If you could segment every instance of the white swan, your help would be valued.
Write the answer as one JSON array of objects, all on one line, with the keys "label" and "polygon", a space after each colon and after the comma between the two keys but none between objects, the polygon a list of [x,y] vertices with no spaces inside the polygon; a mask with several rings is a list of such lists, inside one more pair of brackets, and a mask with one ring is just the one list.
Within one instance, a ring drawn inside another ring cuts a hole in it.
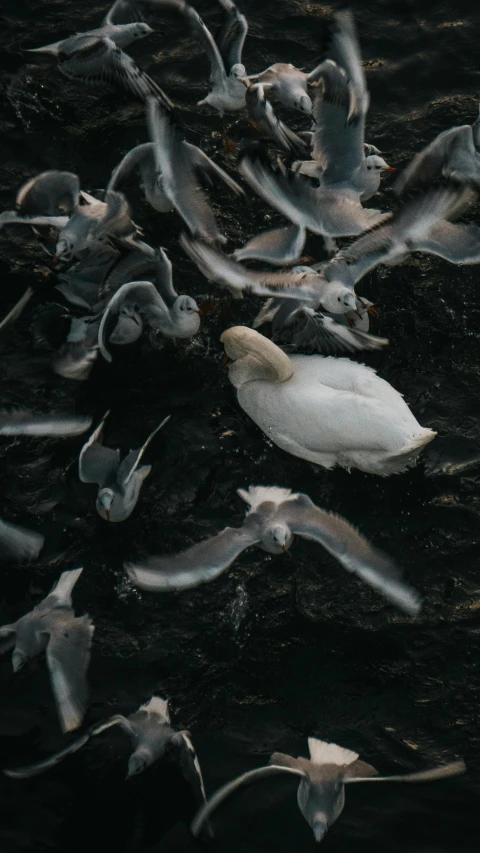
[{"label": "white swan", "polygon": [[291,454],[328,468],[339,465],[348,469],[355,467],[367,472],[385,476],[403,471],[414,463],[422,448],[433,439],[436,433],[420,426],[399,393],[384,380],[378,377],[373,369],[345,358],[297,355],[288,356],[272,342],[250,328],[238,326],[227,330],[220,336],[230,362],[229,379],[236,388],[239,404],[272,441]]}]

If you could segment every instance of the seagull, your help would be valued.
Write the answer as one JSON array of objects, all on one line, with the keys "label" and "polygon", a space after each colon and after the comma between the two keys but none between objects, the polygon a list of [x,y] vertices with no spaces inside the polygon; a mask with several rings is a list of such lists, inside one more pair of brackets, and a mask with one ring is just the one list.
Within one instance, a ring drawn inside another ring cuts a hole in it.
[{"label": "seagull", "polygon": [[86,249],[89,249],[99,241],[105,240],[109,236],[116,237],[133,246],[138,230],[130,218],[130,208],[123,194],[113,191],[105,193],[105,201],[100,201],[84,193],[87,204],[77,206],[67,223],[59,233],[56,248],[56,257],[64,261],[70,261]]},{"label": "seagull", "polygon": [[243,292],[252,293],[258,296],[282,296],[291,300],[302,300],[313,303],[317,308],[321,305],[324,309],[333,313],[343,313],[357,308],[357,299],[352,288],[334,280],[329,280],[321,273],[305,272],[303,267],[301,272],[257,272],[244,267],[225,254],[218,248],[193,239],[182,233],[180,240],[182,246],[207,279],[227,287],[235,292]]},{"label": "seagull", "polygon": [[91,426],[92,418],[88,416],[65,415],[59,414],[37,415],[25,409],[10,411],[2,409],[0,413],[0,436],[22,435],[44,437],[60,437],[80,435]]},{"label": "seagull", "polygon": [[273,95],[276,100],[285,106],[301,112],[307,115],[312,115],[312,102],[308,92],[308,84],[314,84],[322,78],[325,71],[325,62],[323,62],[310,72],[306,73],[289,63],[276,63],[270,66],[262,72],[248,75],[250,80],[261,84],[266,92]]},{"label": "seagull", "polygon": [[72,318],[70,329],[66,339],[52,359],[51,364],[53,371],[64,378],[79,381],[84,381],[88,379],[98,356],[98,334],[101,320],[101,316],[93,317],[89,315],[84,317]]},{"label": "seagull", "polygon": [[31,562],[37,559],[44,545],[44,536],[39,533],[18,525],[7,522],[0,518],[0,558],[4,561],[27,562]]},{"label": "seagull", "polygon": [[411,189],[421,182],[430,183],[442,176],[457,183],[473,185],[480,190],[480,107],[479,115],[473,124],[454,127],[440,133],[432,142],[416,155],[397,180],[394,189],[399,194]]},{"label": "seagull", "polygon": [[157,212],[164,213],[172,211],[173,206],[162,185],[161,176],[158,170],[155,155],[155,142],[149,142],[138,145],[126,153],[112,173],[106,191],[114,190],[133,170],[138,169],[140,176],[140,185],[147,201]]},{"label": "seagull", "polygon": [[166,113],[155,99],[151,98],[147,103],[147,120],[150,136],[155,144],[154,150],[157,172],[161,177],[162,189],[193,235],[198,236],[210,242],[226,242],[226,238],[220,234],[213,212],[198,182],[197,173],[199,167],[222,179],[233,192],[240,196],[245,195],[241,187],[197,148],[186,143],[172,123]]},{"label": "seagull", "polygon": [[107,242],[95,242],[82,255],[81,259],[70,265],[68,269],[57,276],[58,282],[54,288],[61,293],[67,301],[76,306],[96,313],[100,298],[99,293],[109,274],[123,260],[119,251]]},{"label": "seagull", "polygon": [[76,619],[72,606],[71,593],[83,570],[79,569],[63,572],[47,597],[30,612],[13,623],[0,628],[0,640],[5,640],[0,650],[4,652],[13,647],[12,663],[14,672],[18,672],[28,660],[45,650],[52,688],[56,702],[62,730],[64,733],[79,727],[83,719],[87,703],[87,692],[86,673],[89,665],[91,640],[94,628],[88,614]]},{"label": "seagull", "polygon": [[417,590],[402,579],[402,575],[393,560],[372,546],[357,530],[341,517],[320,509],[304,494],[278,487],[250,486],[248,490],[240,489],[236,491],[249,507],[243,527],[227,528],[215,536],[199,543],[176,555],[150,557],[143,563],[125,563],[125,569],[131,581],[142,589],[155,592],[192,588],[215,579],[228,568],[244,549],[256,544],[268,553],[281,554],[290,548],[295,534],[319,543],[350,572],[354,573],[405,612],[415,616],[421,610],[421,597]]},{"label": "seagull", "polygon": [[132,450],[120,463],[120,451],[104,447],[101,440],[101,434],[109,412],[107,411],[102,420],[82,449],[79,458],[79,477],[82,483],[97,483],[99,487],[96,503],[96,509],[101,518],[110,522],[120,522],[126,520],[131,514],[136,506],[141,488],[145,479],[151,472],[150,464],[139,467],[143,454],[156,433],[169,421],[170,415],[152,432],[139,450]]},{"label": "seagull", "polygon": [[212,90],[206,97],[199,101],[198,105],[207,104],[217,110],[222,117],[225,112],[238,111],[245,107],[246,88],[248,84],[247,72],[242,62],[242,52],[248,29],[248,22],[232,0],[218,0],[224,11],[224,23],[217,37],[214,38],[194,8],[183,0],[157,0],[158,6],[173,8],[184,16],[192,31],[204,48],[211,66],[210,79]]},{"label": "seagull", "polygon": [[253,190],[268,204],[298,226],[324,236],[333,237],[355,236],[375,226],[392,215],[388,213],[384,214],[377,210],[363,208],[359,199],[349,191],[324,187],[314,188],[304,176],[292,173],[287,174],[281,166],[275,171],[258,160],[252,160],[246,155],[239,166],[241,174]]},{"label": "seagull", "polygon": [[263,139],[271,141],[279,148],[288,154],[299,156],[306,153],[306,143],[275,115],[272,105],[266,98],[264,88],[261,83],[253,83],[248,87],[246,95],[246,103],[249,119]]},{"label": "seagull", "polygon": [[302,255],[306,239],[306,231],[301,225],[291,224],[287,226],[283,226],[260,233],[252,238],[240,248],[234,251],[231,256],[236,261],[257,260],[276,266],[285,266],[295,263]]},{"label": "seagull", "polygon": [[361,201],[366,201],[378,191],[382,171],[393,172],[394,168],[388,165],[379,154],[366,154],[364,141],[366,117],[370,99],[361,62],[361,56],[352,13],[346,9],[334,15],[335,28],[332,45],[338,64],[330,60],[325,62],[314,102],[313,114],[316,124],[313,137],[313,151],[314,161],[293,165],[299,172],[319,179],[323,187],[357,193]]},{"label": "seagull", "polygon": [[110,342],[116,344],[131,343],[139,337],[143,330],[144,321],[168,338],[189,338],[195,335],[200,327],[199,309],[195,300],[187,295],[178,295],[173,287],[172,276],[172,266],[163,249],[158,249],[156,257],[155,284],[149,281],[131,281],[122,285],[112,296],[105,309],[99,329],[99,350],[107,361],[113,360],[105,345],[105,339],[108,327],[115,326],[108,336]]},{"label": "seagull", "polygon": [[33,55],[46,55],[54,57],[58,62],[58,69],[64,75],[70,78],[79,78],[89,82],[107,81],[119,84],[136,96],[144,99],[149,95],[154,95],[160,99],[166,108],[172,108],[173,104],[155,81],[139,68],[132,59],[122,49],[137,40],[151,34],[153,30],[143,19],[141,11],[146,9],[150,4],[143,2],[128,2],[128,0],[116,0],[99,28],[76,34],[65,39],[26,52]]},{"label": "seagull", "polygon": [[62,760],[76,752],[93,737],[117,724],[129,737],[133,746],[133,751],[129,759],[127,779],[142,772],[157,761],[166,757],[176,761],[182,774],[190,785],[198,806],[205,805],[205,794],[200,765],[188,731],[175,731],[171,725],[168,705],[168,701],[157,696],[152,696],[149,701],[142,705],[133,713],[127,717],[120,714],[116,714],[104,722],[94,726],[86,733],[72,742],[69,746],[47,759],[26,767],[3,769],[6,775],[15,779],[31,778],[59,764]]},{"label": "seagull", "polygon": [[299,778],[297,798],[300,811],[313,832],[316,842],[322,841],[326,833],[342,813],[345,801],[345,784],[364,782],[396,782],[417,783],[435,781],[452,777],[464,773],[466,768],[463,759],[429,770],[389,776],[380,776],[374,767],[361,760],[356,752],[310,736],[308,743],[310,759],[297,758],[281,753],[273,753],[267,766],[247,772],[219,789],[199,811],[192,824],[192,833],[197,836],[205,822],[218,807],[236,791],[253,782],[283,773],[288,773]]}]

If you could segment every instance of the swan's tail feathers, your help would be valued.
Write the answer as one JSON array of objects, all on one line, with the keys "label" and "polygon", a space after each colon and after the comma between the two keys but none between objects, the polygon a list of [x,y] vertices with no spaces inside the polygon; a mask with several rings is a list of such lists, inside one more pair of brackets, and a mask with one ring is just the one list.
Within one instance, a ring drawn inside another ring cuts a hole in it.
[{"label": "swan's tail feathers", "polygon": [[401,450],[382,458],[382,475],[389,475],[395,473],[400,473],[404,471],[415,464],[419,455],[423,448],[433,440],[438,433],[428,428],[424,428]]}]

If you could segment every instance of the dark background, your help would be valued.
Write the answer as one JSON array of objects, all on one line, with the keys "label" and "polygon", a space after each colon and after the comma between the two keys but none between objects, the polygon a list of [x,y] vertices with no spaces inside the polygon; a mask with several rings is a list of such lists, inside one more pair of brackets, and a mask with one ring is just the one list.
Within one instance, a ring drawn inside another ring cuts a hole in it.
[{"label": "dark background", "polygon": [[[176,346],[145,335],[134,347],[117,348],[112,366],[99,360],[86,384],[65,380],[51,372],[50,358],[68,330],[67,307],[54,287],[51,262],[25,228],[0,231],[1,317],[31,283],[37,291],[26,312],[0,340],[2,405],[92,414],[95,422],[111,407],[105,442],[124,451],[138,446],[167,413],[172,420],[150,446],[146,460],[154,465],[132,518],[110,527],[95,514],[95,489],[78,484],[75,461],[85,438],[61,440],[1,439],[1,516],[45,532],[47,545],[37,565],[2,567],[0,625],[18,618],[42,598],[63,569],[86,567],[73,596],[78,614],[89,612],[96,626],[90,674],[92,697],[86,725],[118,712],[129,714],[154,693],[169,697],[174,724],[192,731],[209,793],[236,774],[265,763],[273,749],[305,755],[309,734],[355,749],[382,772],[418,769],[463,755],[469,768],[465,778],[426,786],[352,786],[343,815],[323,843],[324,853],[472,853],[478,849],[478,661],[480,628],[478,446],[480,350],[477,270],[418,255],[399,267],[378,269],[357,290],[377,303],[380,312],[372,331],[391,338],[390,348],[365,359],[402,393],[422,425],[439,431],[417,469],[384,480],[355,471],[319,471],[274,447],[239,408],[221,361],[220,332],[229,324],[250,323],[261,305],[257,299],[234,300],[209,286],[178,247],[181,220],[148,209],[134,179],[124,187],[148,241],[169,248],[177,289],[214,304],[195,340]],[[53,167],[78,172],[85,190],[101,189],[125,151],[147,138],[141,105],[125,94],[71,83],[56,72],[26,66],[23,51],[98,25],[107,8],[96,0],[0,0],[0,208],[13,208],[17,188],[33,174]],[[196,850],[186,828],[195,808],[177,768],[162,762],[126,784],[129,741],[113,728],[49,774],[22,782],[0,777],[1,852],[111,850],[116,852]],[[479,17],[472,2],[437,2],[354,2],[372,100],[367,137],[399,168],[437,133],[453,125],[472,122],[477,115]],[[314,544],[297,539],[288,556],[272,557],[255,548],[245,553],[223,577],[194,591],[163,596],[141,595],[123,580],[122,560],[151,553],[175,551],[230,524],[240,524],[245,508],[234,490],[251,484],[277,484],[306,492],[316,503],[344,515],[403,565],[410,578],[426,595],[425,609],[416,620],[405,617],[339,567]],[[219,117],[194,105],[207,91],[208,63],[178,19],[161,15],[154,35],[128,50],[177,103],[176,117],[188,136],[235,175],[235,157],[224,144],[250,133],[244,117]],[[314,850],[313,837],[296,806],[295,782],[276,780],[253,788],[217,814],[216,851],[259,853]],[[9,655],[0,661],[0,765],[9,766],[36,760],[63,746],[43,658],[37,658],[14,677]],[[244,56],[247,69],[257,72],[277,60],[309,69],[321,59],[333,5],[275,0],[240,1],[250,25]],[[217,188],[209,193],[232,248],[280,218],[249,193],[245,203]],[[221,17],[214,1],[195,4],[212,31]],[[386,210],[396,206],[389,176],[373,204]],[[300,114],[287,117],[296,130],[309,127]],[[305,250],[319,258],[319,240]]]}]

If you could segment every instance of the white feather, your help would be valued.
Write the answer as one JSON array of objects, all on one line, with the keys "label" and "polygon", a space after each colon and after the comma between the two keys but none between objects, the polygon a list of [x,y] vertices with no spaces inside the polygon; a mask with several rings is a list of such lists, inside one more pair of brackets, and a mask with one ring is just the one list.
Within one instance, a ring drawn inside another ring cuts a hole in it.
[{"label": "white feather", "polygon": [[250,486],[248,490],[238,489],[237,494],[250,506],[249,513],[256,511],[261,504],[267,501],[272,502],[277,505],[289,500],[296,500],[297,494],[288,489],[274,486],[270,487],[254,486]]},{"label": "white feather", "polygon": [[163,699],[157,696],[152,696],[148,702],[142,705],[139,710],[144,710],[150,713],[156,713],[165,718],[165,721],[169,723],[170,722],[170,718],[168,706],[168,700]]},{"label": "white feather", "polygon": [[359,758],[358,754],[348,749],[341,747],[336,744],[323,741],[310,737],[308,741],[310,756],[312,763],[319,765],[326,764],[332,764],[342,766],[351,764]]}]

